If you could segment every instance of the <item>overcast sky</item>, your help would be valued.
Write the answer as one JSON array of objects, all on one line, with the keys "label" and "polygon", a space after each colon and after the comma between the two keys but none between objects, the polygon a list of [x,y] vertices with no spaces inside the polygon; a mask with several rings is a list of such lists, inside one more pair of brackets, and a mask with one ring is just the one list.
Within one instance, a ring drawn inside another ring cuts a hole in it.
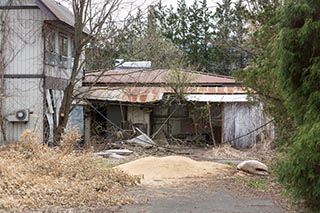
[{"label": "overcast sky", "polygon": [[[122,2],[123,8],[120,13],[121,14],[120,16],[126,15],[128,11],[131,11],[139,7],[141,9],[144,11],[147,11],[148,6],[153,4],[153,5],[158,3],[160,1],[158,0],[123,0]],[[210,10],[214,12],[217,2],[222,2],[222,0],[207,0],[207,3]],[[172,5],[175,9],[177,6],[177,4],[178,0],[162,0],[163,5],[167,5],[168,6]],[[187,5],[190,6],[194,1],[195,0],[185,0]]]},{"label": "overcast sky", "polygon": [[[167,5],[174,5],[172,6],[176,7],[177,3],[178,0],[162,0],[163,3]],[[215,7],[216,3],[216,2],[220,2],[223,0],[207,0],[207,3],[210,8]],[[185,0],[187,5],[191,5],[194,1],[195,0]]]},{"label": "overcast sky", "polygon": [[[146,12],[149,5],[153,5],[157,4],[160,0],[122,0],[122,2],[120,5],[121,10],[118,10],[116,14],[113,14],[119,19],[117,20],[121,20],[126,17],[127,17],[128,13],[131,12],[136,11],[138,7],[139,8],[143,10],[142,11]],[[207,3],[209,8],[213,13],[215,9],[217,2],[222,2],[222,0],[207,0]],[[162,0],[164,6],[165,5],[169,6],[172,5],[176,9],[178,0]],[[67,3],[65,2],[70,2],[70,0],[56,0],[59,2],[68,7]],[[92,0],[97,4],[95,5],[103,4],[100,2],[105,2],[105,0]],[[195,0],[185,0],[187,5],[190,6],[194,1]]]},{"label": "overcast sky", "polygon": [[[141,5],[143,7],[147,5],[155,4],[160,1],[158,0],[133,0],[130,2],[135,2],[137,4]],[[168,6],[172,5],[175,9],[177,6],[177,4],[178,0],[162,0],[162,2],[163,4]],[[207,0],[208,7],[213,10],[214,10],[215,7],[217,2],[221,2],[223,0]],[[187,5],[190,6],[194,1],[195,0],[185,0]],[[131,0],[127,0],[125,1],[129,1]]]}]

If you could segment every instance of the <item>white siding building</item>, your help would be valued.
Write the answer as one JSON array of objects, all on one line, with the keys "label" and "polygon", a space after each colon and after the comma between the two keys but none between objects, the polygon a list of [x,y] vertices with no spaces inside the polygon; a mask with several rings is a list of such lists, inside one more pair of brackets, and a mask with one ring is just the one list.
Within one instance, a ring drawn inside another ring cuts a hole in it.
[{"label": "white siding building", "polygon": [[53,0],[25,0],[23,1],[13,0],[3,1],[0,2],[0,21],[5,24],[0,26],[0,76],[1,80],[0,84],[1,104],[0,110],[3,126],[0,130],[0,145],[6,138],[8,142],[15,141],[19,141],[19,137],[22,132],[27,129],[31,129],[44,135],[45,139],[52,139],[53,135],[53,128],[58,122],[58,116],[64,89],[66,88],[73,63],[73,15],[69,10]]}]

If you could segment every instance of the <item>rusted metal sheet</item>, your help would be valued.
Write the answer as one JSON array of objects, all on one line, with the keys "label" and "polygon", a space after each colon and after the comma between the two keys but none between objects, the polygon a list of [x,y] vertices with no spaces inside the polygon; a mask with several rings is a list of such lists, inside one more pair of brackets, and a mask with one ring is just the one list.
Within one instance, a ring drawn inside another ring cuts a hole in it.
[{"label": "rusted metal sheet", "polygon": [[150,103],[158,101],[162,99],[163,95],[166,91],[165,88],[157,87],[125,87],[121,88],[94,88],[86,93],[85,96],[88,99],[96,100],[115,101],[127,102],[138,103]]},{"label": "rusted metal sheet", "polygon": [[[164,87],[151,87],[135,86],[133,87],[96,87],[92,88],[86,87],[83,88],[85,98],[93,100],[116,101],[135,103],[151,103],[156,102],[161,100],[165,94],[173,94],[172,88]],[[189,89],[185,92],[189,93],[186,99],[192,101],[203,101],[205,100],[211,102],[229,102],[232,100],[239,100],[236,102],[245,102],[246,98],[245,91],[241,89],[241,87],[222,88],[212,87],[194,87]],[[207,94],[207,96],[202,97],[200,94]],[[232,94],[226,93],[226,91],[231,93]],[[209,97],[208,94],[213,94]],[[196,98],[200,98],[199,100]]]},{"label": "rusted metal sheet", "polygon": [[[131,69],[129,70],[104,70],[95,72],[91,72],[86,74],[84,82],[87,83],[115,83],[126,84],[130,83],[135,84],[139,83],[148,84],[152,84],[159,83],[163,84],[167,83],[170,77],[169,76],[170,70],[161,69],[153,70],[143,70]],[[187,83],[215,85],[216,84],[237,84],[233,78],[226,76],[211,74],[207,73],[193,72],[188,72],[187,74],[189,80],[191,81]]]},{"label": "rusted metal sheet", "polygon": [[[83,88],[88,91],[86,97],[90,99],[113,101],[117,101],[137,103],[146,103],[155,102],[161,100],[164,94],[173,94],[174,92],[172,88],[167,83],[170,70],[140,70],[133,69],[129,70],[109,70],[87,73],[84,82],[87,87]],[[246,94],[245,89],[236,83],[234,79],[226,76],[217,75],[205,73],[192,72],[188,72],[190,79],[190,86],[185,88],[185,94],[192,95],[190,99],[198,98],[205,99],[213,99],[207,101],[215,102],[223,102],[224,99],[229,100],[239,98],[240,96],[233,97],[229,96],[224,97],[202,96],[198,96],[205,94],[227,94],[231,95],[236,94]],[[242,101],[247,97],[241,97],[241,102]],[[89,87],[89,85],[94,85],[93,87]],[[220,101],[216,99],[223,99]]]},{"label": "rusted metal sheet", "polygon": [[95,83],[115,83],[126,84],[131,83],[135,84],[140,83],[164,83],[164,79],[166,75],[167,71],[165,70],[142,70],[131,69],[127,70],[102,70],[104,71],[91,72],[86,74],[84,82],[90,83],[94,82]]}]

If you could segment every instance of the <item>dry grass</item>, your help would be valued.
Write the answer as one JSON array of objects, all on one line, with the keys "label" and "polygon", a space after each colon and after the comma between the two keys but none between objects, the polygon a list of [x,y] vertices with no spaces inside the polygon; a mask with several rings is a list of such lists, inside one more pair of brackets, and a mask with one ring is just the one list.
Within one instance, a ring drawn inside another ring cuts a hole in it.
[{"label": "dry grass", "polygon": [[80,138],[81,136],[79,130],[78,131],[77,127],[73,126],[73,127],[68,128],[67,133],[62,135],[61,147],[60,147],[63,152],[63,153],[68,154],[72,152],[74,147],[74,146]]},{"label": "dry grass", "polygon": [[134,199],[124,194],[124,187],[134,185],[140,180],[136,177],[133,177],[119,171],[105,167],[93,153],[81,152],[72,152],[71,148],[75,139],[78,134],[69,131],[63,138],[62,149],[56,148],[50,148],[44,145],[39,142],[40,137],[30,131],[26,131],[22,136],[26,142],[16,143],[0,147],[0,208],[7,210],[17,210],[45,208],[55,206],[73,207],[98,205],[103,206],[118,205],[132,202]]},{"label": "dry grass", "polygon": [[248,149],[240,150],[234,148],[230,146],[232,145],[227,144],[213,148],[210,154],[216,159],[231,160],[229,159],[243,160],[254,159],[262,161],[267,161],[273,158],[275,150],[272,147],[272,141],[263,141],[263,142],[256,144],[252,147]]}]

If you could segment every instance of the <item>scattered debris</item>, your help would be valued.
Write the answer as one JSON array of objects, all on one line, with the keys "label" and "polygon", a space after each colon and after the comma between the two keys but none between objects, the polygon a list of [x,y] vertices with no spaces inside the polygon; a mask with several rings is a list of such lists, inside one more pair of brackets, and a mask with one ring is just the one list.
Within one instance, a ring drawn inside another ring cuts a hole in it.
[{"label": "scattered debris", "polygon": [[108,156],[116,159],[123,159],[127,157],[114,153],[113,153],[110,155]]},{"label": "scattered debris", "polygon": [[111,149],[107,150],[101,151],[95,153],[95,154],[100,156],[109,155],[115,154],[122,155],[129,155],[133,153],[133,151],[126,149]]},{"label": "scattered debris", "polygon": [[247,161],[243,161],[237,165],[237,169],[253,174],[260,175],[268,175],[268,167],[264,164],[256,160],[245,160]]},{"label": "scattered debris", "polygon": [[137,127],[135,128],[141,135],[135,137],[131,139],[127,140],[127,142],[131,143],[135,143],[144,147],[151,147],[156,144],[155,143],[149,136],[144,133],[138,128]]}]

